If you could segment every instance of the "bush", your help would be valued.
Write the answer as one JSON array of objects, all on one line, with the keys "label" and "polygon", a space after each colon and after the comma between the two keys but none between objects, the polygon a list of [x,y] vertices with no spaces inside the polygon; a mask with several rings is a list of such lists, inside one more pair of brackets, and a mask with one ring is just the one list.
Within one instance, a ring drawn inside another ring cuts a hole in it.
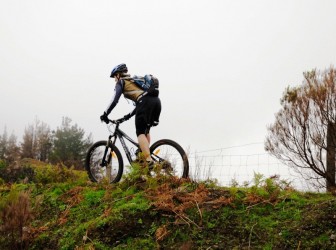
[{"label": "bush", "polygon": [[17,163],[7,166],[3,167],[0,172],[0,178],[6,183],[17,183],[22,182],[27,183],[31,182],[45,184],[52,183],[87,181],[87,176],[86,172],[74,170],[73,167],[69,168],[63,164],[53,165],[29,159],[25,159]]},{"label": "bush", "polygon": [[0,170],[1,170],[5,169],[7,164],[6,163],[4,160],[0,159]]},{"label": "bush", "polygon": [[70,181],[73,182],[77,180],[77,176],[74,171],[73,168],[68,168],[65,166],[60,164],[55,166],[51,165],[46,165],[48,166],[36,168],[36,174],[35,178],[37,183],[47,184],[48,183],[55,183],[66,182]]},{"label": "bush", "polygon": [[34,181],[35,173],[34,169],[32,167],[28,166],[24,166],[16,164],[13,164],[8,166],[2,167],[2,168],[0,172],[0,178],[4,181],[8,183],[13,183],[22,181],[27,182],[29,182]]},{"label": "bush", "polygon": [[6,198],[1,200],[0,207],[0,216],[1,220],[0,229],[0,235],[2,235],[0,242],[0,248],[5,249],[28,249],[29,241],[29,229],[30,223],[33,217],[30,200],[30,193],[25,191],[18,192],[16,189],[12,189],[9,194]]}]

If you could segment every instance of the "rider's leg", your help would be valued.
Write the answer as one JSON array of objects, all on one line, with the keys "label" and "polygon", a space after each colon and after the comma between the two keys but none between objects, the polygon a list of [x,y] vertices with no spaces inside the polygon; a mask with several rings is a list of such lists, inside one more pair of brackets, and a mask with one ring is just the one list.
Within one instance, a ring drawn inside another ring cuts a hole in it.
[{"label": "rider's leg", "polygon": [[146,161],[152,161],[151,157],[150,156],[150,151],[149,147],[150,143],[150,136],[149,134],[145,135],[146,134],[141,134],[138,136],[138,140],[140,148],[143,154]]},{"label": "rider's leg", "polygon": [[154,97],[146,96],[137,104],[136,110],[137,109],[135,118],[136,132],[138,139],[139,145],[144,157],[148,161],[152,161],[150,154],[150,150],[149,148],[151,139],[150,134],[150,127],[153,121],[158,121],[160,115],[161,109],[161,104],[159,99]]}]

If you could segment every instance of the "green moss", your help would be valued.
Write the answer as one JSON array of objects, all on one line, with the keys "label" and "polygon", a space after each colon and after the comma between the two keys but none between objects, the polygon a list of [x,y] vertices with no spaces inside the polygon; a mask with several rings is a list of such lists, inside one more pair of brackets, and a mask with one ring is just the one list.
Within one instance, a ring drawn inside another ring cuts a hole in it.
[{"label": "green moss", "polygon": [[119,245],[113,248],[113,249],[118,250],[149,250],[156,249],[157,247],[157,243],[150,237],[146,238],[128,238],[125,243]]},{"label": "green moss", "polygon": [[87,190],[84,194],[84,201],[86,204],[84,205],[91,206],[95,206],[99,205],[103,198],[105,194],[105,190]]}]

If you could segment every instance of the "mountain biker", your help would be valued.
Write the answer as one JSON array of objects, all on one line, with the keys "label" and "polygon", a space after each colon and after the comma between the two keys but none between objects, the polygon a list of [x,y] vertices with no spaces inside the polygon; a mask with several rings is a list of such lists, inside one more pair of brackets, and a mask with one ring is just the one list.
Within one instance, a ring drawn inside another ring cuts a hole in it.
[{"label": "mountain biker", "polygon": [[143,155],[148,165],[153,165],[153,160],[151,159],[149,147],[151,138],[150,137],[150,127],[158,125],[161,111],[161,102],[158,96],[158,91],[155,93],[149,93],[143,90],[134,83],[132,79],[128,73],[128,69],[126,64],[119,64],[113,68],[110,77],[115,79],[116,84],[114,91],[114,95],[111,102],[105,111],[100,117],[101,121],[108,123],[108,116],[117,104],[120,98],[121,94],[123,94],[125,98],[132,100],[135,104],[135,109],[131,112],[123,117],[126,121],[134,115],[135,115],[135,121],[136,133],[139,145]]}]

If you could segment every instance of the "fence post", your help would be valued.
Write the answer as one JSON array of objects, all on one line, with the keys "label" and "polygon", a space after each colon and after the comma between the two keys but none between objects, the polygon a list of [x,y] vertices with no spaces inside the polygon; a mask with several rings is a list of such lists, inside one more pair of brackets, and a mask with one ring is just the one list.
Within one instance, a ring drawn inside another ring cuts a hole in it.
[{"label": "fence post", "polygon": [[335,192],[336,190],[335,176],[336,168],[336,162],[335,158],[336,152],[336,123],[329,122],[328,124],[327,133],[327,156],[326,163],[327,167],[326,176],[326,183],[327,191],[330,192]]}]

